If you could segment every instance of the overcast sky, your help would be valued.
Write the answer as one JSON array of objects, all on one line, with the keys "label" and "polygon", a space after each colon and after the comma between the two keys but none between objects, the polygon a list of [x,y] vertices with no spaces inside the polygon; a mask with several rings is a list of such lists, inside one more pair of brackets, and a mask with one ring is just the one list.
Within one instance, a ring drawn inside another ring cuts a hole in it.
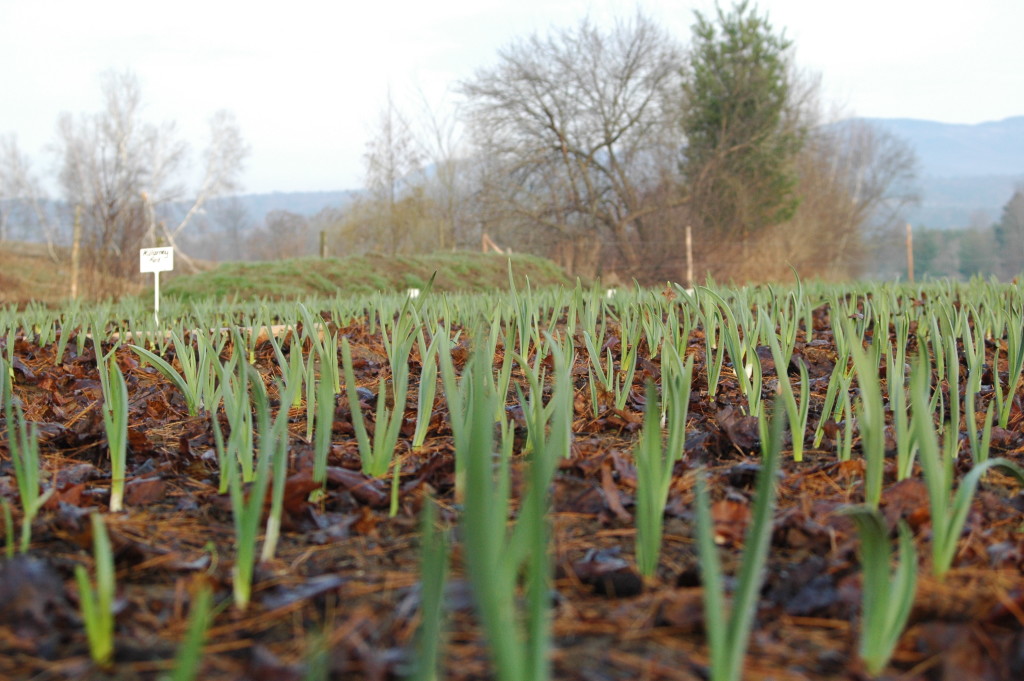
[{"label": "overcast sky", "polygon": [[[641,0],[637,3],[602,0],[334,0],[291,0],[286,3],[190,0],[163,3],[120,0],[0,0],[0,135],[13,132],[42,175],[49,173],[51,160],[46,155],[60,112],[94,112],[100,107],[99,76],[106,69],[131,69],[139,76],[150,122],[174,121],[197,155],[205,141],[207,118],[219,108],[233,111],[252,150],[243,180],[247,192],[343,189],[359,187],[364,179],[363,152],[389,87],[398,101],[414,103],[420,90],[436,109],[444,108],[449,86],[494,62],[498,48],[517,38],[555,26],[571,26],[587,15],[602,26],[638,7],[686,44],[695,10],[714,11],[709,0]],[[795,42],[796,64],[821,76],[826,99],[848,115],[919,118],[958,123],[975,123],[1024,114],[1024,0],[843,0],[762,0],[757,6]]]}]

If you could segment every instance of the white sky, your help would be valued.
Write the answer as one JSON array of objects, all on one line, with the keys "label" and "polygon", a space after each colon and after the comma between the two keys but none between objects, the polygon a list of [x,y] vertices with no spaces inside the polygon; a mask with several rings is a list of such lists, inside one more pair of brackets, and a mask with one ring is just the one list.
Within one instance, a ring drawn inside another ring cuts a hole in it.
[{"label": "white sky", "polygon": [[[205,144],[207,118],[221,107],[234,111],[251,150],[244,178],[245,192],[343,189],[360,187],[364,176],[363,153],[389,86],[396,100],[416,104],[418,88],[435,107],[444,107],[446,88],[494,61],[498,48],[517,38],[555,26],[571,26],[587,15],[600,24],[632,13],[636,5],[686,44],[695,9],[713,12],[712,0],[647,0],[615,2],[611,0],[294,0],[288,2],[195,0],[156,3],[137,0],[0,0],[0,135],[13,132],[42,175],[50,175],[52,160],[46,155],[60,112],[94,112],[100,107],[99,74],[108,69],[131,69],[139,76],[150,122],[175,121],[196,155]],[[975,123],[1024,114],[1024,0],[760,0],[759,10],[794,40],[797,65],[821,75],[825,98],[848,115],[919,118],[959,123]]]}]

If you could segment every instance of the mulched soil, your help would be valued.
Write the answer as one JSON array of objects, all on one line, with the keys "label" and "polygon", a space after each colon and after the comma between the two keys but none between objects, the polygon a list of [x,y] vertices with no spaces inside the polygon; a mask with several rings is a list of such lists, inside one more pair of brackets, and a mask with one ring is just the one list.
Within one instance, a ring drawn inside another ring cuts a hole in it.
[{"label": "mulched soil", "polygon": [[[72,341],[61,361],[55,361],[55,346],[40,347],[30,338],[18,338],[14,347],[15,394],[40,430],[45,486],[56,490],[37,520],[29,553],[0,563],[0,679],[155,679],[166,673],[187,623],[191,595],[202,581],[213,585],[220,608],[207,637],[201,679],[299,680],[315,652],[326,647],[331,679],[398,679],[407,668],[418,619],[418,514],[427,495],[439,499],[442,518],[456,539],[459,509],[453,498],[453,448],[443,395],[439,390],[430,435],[422,452],[408,449],[415,413],[415,390],[411,391],[401,456],[401,510],[389,518],[390,480],[362,475],[346,400],[337,405],[326,495],[311,504],[312,446],[305,441],[305,409],[290,411],[292,441],[283,535],[275,561],[258,566],[253,605],[242,614],[231,605],[233,530],[229,499],[217,493],[218,474],[209,416],[189,417],[183,399],[165,379],[124,348],[116,355],[129,387],[131,417],[126,512],[107,513],[110,470],[100,409],[101,389],[91,342],[79,356]],[[708,400],[702,336],[696,330],[689,349],[696,359],[685,460],[677,465],[668,503],[661,565],[656,579],[644,582],[635,571],[633,518],[636,476],[631,453],[642,419],[642,385],[660,371],[643,347],[633,395],[624,410],[615,410],[606,398],[598,419],[591,414],[584,348],[574,369],[577,395],[572,456],[559,465],[552,493],[555,576],[553,678],[575,680],[706,679],[708,662],[694,530],[694,481],[699,469],[710,472],[715,530],[726,572],[734,573],[749,518],[759,453],[756,421],[740,412],[745,402],[728,367],[713,400]],[[767,573],[748,656],[745,679],[865,679],[856,655],[861,591],[854,525],[834,510],[862,500],[862,461],[838,462],[834,443],[827,436],[820,449],[809,449],[800,464],[784,453]],[[1024,679],[1024,494],[1007,478],[992,472],[980,486],[952,570],[942,582],[929,576],[929,501],[921,474],[898,483],[889,467],[881,507],[891,528],[904,518],[914,531],[921,565],[915,609],[888,673],[902,679]],[[92,567],[89,512],[103,511],[115,550],[118,584],[116,662],[111,670],[98,670],[90,661],[72,572],[76,563]],[[456,540],[446,594],[447,632],[442,679],[492,679],[487,650],[473,613],[473,601]],[[793,361],[808,364],[813,390],[809,432],[813,432],[835,358],[826,310],[818,310],[813,338],[800,336]],[[359,384],[374,393],[388,371],[383,345],[364,325],[337,329],[351,340]],[[994,433],[992,452],[1024,464],[1024,420],[1019,395],[1009,426]],[[20,507],[5,440],[0,443],[0,495]],[[278,370],[269,343],[257,350],[256,364],[270,387]],[[765,397],[774,396],[775,370],[765,351]],[[956,474],[969,470],[969,451],[963,442]],[[458,367],[469,355],[464,345],[453,352]],[[413,351],[413,388],[419,374],[419,357]],[[614,323],[608,347],[618,354]]]}]

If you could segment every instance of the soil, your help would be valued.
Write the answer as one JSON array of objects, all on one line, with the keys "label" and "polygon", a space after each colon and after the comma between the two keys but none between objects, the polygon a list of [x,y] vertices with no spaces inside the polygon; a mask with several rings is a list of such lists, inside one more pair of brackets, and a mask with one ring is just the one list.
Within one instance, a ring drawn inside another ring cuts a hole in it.
[{"label": "soil", "polygon": [[[37,519],[29,553],[0,561],[0,679],[155,679],[168,672],[187,625],[190,600],[201,582],[213,586],[218,609],[205,645],[201,679],[300,680],[318,651],[324,651],[331,678],[382,680],[400,677],[409,666],[418,617],[419,515],[424,499],[435,497],[453,539],[457,539],[459,508],[454,499],[453,449],[443,394],[438,392],[430,434],[422,451],[410,450],[416,394],[412,389],[402,444],[399,512],[389,517],[390,481],[361,474],[350,412],[342,399],[336,410],[326,494],[310,503],[313,446],[305,441],[305,409],[291,409],[291,446],[283,535],[275,560],[258,566],[252,606],[241,613],[232,604],[233,525],[228,497],[217,493],[218,475],[209,415],[189,417],[183,398],[169,382],[124,348],[116,354],[131,396],[126,512],[108,513],[110,469],[100,408],[101,390],[91,342],[79,356],[72,341],[61,359],[54,349],[19,336],[13,348],[16,397],[40,430],[44,487],[55,491]],[[552,491],[553,561],[553,679],[599,681],[619,679],[705,680],[708,662],[694,524],[694,478],[702,468],[710,474],[716,536],[726,572],[734,574],[748,521],[760,454],[756,423],[741,413],[745,400],[727,366],[714,398],[708,400],[702,338],[697,331],[690,339],[695,365],[685,456],[676,468],[666,513],[663,551],[656,579],[642,580],[635,570],[633,515],[636,479],[631,453],[642,419],[643,381],[660,377],[658,364],[643,347],[633,395],[622,411],[604,401],[597,419],[591,414],[584,349],[577,358],[573,456],[560,464]],[[820,448],[809,446],[801,463],[784,451],[769,560],[747,658],[746,679],[867,679],[856,656],[861,593],[856,531],[836,509],[862,500],[863,468],[856,442],[852,461],[838,461],[832,423]],[[889,466],[881,507],[891,530],[904,518],[912,528],[921,562],[915,608],[886,675],[903,679],[1019,679],[1024,677],[1024,496],[1010,479],[993,472],[980,484],[952,569],[942,581],[929,576],[929,498],[920,473],[899,483]],[[116,662],[106,671],[92,664],[79,614],[74,565],[92,566],[89,512],[103,512],[114,548],[117,572]],[[441,679],[493,679],[487,648],[473,612],[473,600],[456,540],[446,592],[446,638]],[[809,365],[813,391],[809,433],[814,432],[834,358],[826,312],[819,309],[812,338],[799,337],[793,361]],[[337,329],[351,339],[359,384],[375,393],[388,365],[380,339],[361,325]],[[1008,428],[994,432],[993,453],[1024,464],[1024,422],[1019,391]],[[0,443],[0,495],[20,509],[5,441]],[[255,362],[274,396],[272,377],[278,372],[270,344],[259,346]],[[765,361],[765,397],[773,398],[774,367]],[[964,443],[956,469],[958,476],[970,467],[969,451]],[[413,387],[420,370],[413,358]],[[522,472],[517,453],[512,474]],[[458,367],[467,353],[455,352]]]}]

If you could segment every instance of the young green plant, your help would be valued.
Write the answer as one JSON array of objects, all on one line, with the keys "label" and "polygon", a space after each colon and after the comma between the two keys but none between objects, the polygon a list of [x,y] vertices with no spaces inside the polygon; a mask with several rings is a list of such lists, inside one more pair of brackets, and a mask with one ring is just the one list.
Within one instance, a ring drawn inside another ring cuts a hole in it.
[{"label": "young green plant", "polygon": [[[496,396],[491,376],[490,356],[478,350],[473,352],[463,385],[467,390],[456,402],[465,410],[451,415],[462,423],[455,428],[456,456],[465,460],[464,510],[461,517],[467,569],[481,620],[499,681],[542,681],[549,677],[551,563],[548,553],[549,533],[546,517],[550,482],[557,462],[569,448],[572,403],[572,390],[562,348],[551,348],[555,364],[555,386],[551,399],[554,405],[547,420],[541,395],[531,393],[531,403],[524,406],[532,447],[525,477],[529,482],[515,527],[508,531],[510,451],[506,447],[495,459],[494,432]],[[516,585],[521,572],[525,581],[525,613],[518,612]]]},{"label": "young green plant", "polygon": [[[55,491],[52,487],[41,494],[39,484],[40,463],[39,458],[38,430],[35,424],[29,427],[20,408],[15,404],[12,417],[8,402],[6,421],[9,425],[8,447],[12,461],[23,514],[19,547],[19,551],[23,553],[27,551],[31,542],[33,521],[42,507]],[[8,544],[12,543],[13,537],[8,533]]]},{"label": "young green plant", "polygon": [[[682,455],[693,365],[692,355],[683,365],[672,346],[667,344],[663,360],[663,390],[665,394],[668,447],[663,447],[658,393],[652,382],[647,383],[643,429],[635,452],[637,479],[636,514],[636,558],[639,571],[645,577],[653,577],[657,569],[661,550],[664,510],[672,480],[673,468]],[[674,362],[680,366],[668,368]]]},{"label": "young green plant", "polygon": [[113,660],[114,650],[114,613],[113,609],[116,585],[113,555],[106,527],[101,515],[94,513],[90,516],[93,539],[93,552],[95,568],[95,587],[90,580],[85,567],[79,564],[75,566],[75,576],[78,588],[81,613],[86,632],[91,657],[95,663],[103,667],[109,667]]},{"label": "young green plant", "polygon": [[[289,447],[288,406],[300,387],[294,384],[287,388],[279,383],[278,388],[281,399],[280,408],[269,429],[260,431],[259,445],[261,458],[270,456],[272,475],[271,501],[260,561],[265,562],[273,559],[280,534],[284,495],[287,476],[288,453]],[[257,408],[270,411],[262,396],[257,401]],[[257,395],[263,388],[262,380],[258,380]]]},{"label": "young green plant", "polygon": [[196,416],[200,407],[204,406],[205,388],[208,382],[207,377],[211,369],[208,353],[210,342],[201,340],[197,343],[198,350],[194,350],[190,343],[186,343],[176,331],[172,331],[171,336],[177,358],[182,368],[181,374],[167,361],[154,352],[140,346],[131,344],[127,346],[148,362],[175,385],[184,398],[190,416]]},{"label": "young green plant", "polygon": [[[27,551],[31,542],[32,524],[38,512],[54,492],[52,487],[41,495],[39,491],[40,462],[39,457],[38,430],[35,425],[29,426],[20,407],[14,401],[10,378],[4,360],[0,356],[0,404],[2,404],[7,428],[8,449],[12,462],[22,510],[22,521],[19,551],[23,553]],[[12,530],[6,533],[8,553],[13,551],[14,543]],[[10,513],[9,507],[5,506],[6,514]]]},{"label": "young green plant", "polygon": [[928,363],[926,357],[922,357],[915,366],[912,381],[913,425],[920,451],[920,459],[929,496],[932,529],[931,552],[933,575],[942,578],[950,568],[978,485],[983,475],[991,469],[997,469],[1015,478],[1020,484],[1024,484],[1024,468],[1006,458],[992,458],[976,464],[961,480],[954,495],[953,487],[956,434],[950,428],[946,435],[946,446],[940,449],[928,403]]},{"label": "young green plant", "polygon": [[186,634],[176,653],[174,668],[169,676],[164,677],[164,681],[193,681],[197,678],[202,660],[202,649],[206,634],[213,617],[212,603],[213,597],[213,591],[209,584],[203,583],[193,595]]},{"label": "young green plant", "polygon": [[[102,413],[108,444],[111,463],[111,485],[109,507],[112,512],[122,512],[125,481],[129,410],[127,384],[116,362],[116,347],[98,361],[98,372],[100,376],[103,396]],[[101,357],[99,344],[96,345],[97,357]]]},{"label": "young green plant", "polygon": [[250,373],[240,354],[236,352],[224,363],[215,360],[214,367],[219,379],[216,402],[221,402],[230,427],[228,437],[225,441],[216,409],[210,412],[210,416],[220,472],[218,494],[228,493],[229,477],[240,468],[241,482],[246,483],[252,482],[255,476],[253,450],[253,419],[249,389]]},{"label": "young green plant", "polygon": [[346,394],[348,399],[360,454],[363,472],[373,477],[383,477],[391,466],[404,418],[404,409],[408,388],[409,374],[407,361],[398,361],[393,363],[392,386],[393,404],[389,406],[389,396],[384,381],[378,386],[375,427],[372,442],[369,436],[364,422],[354,373],[350,347],[347,338],[342,338],[341,345]]},{"label": "young green plant", "polygon": [[428,345],[425,341],[422,334],[417,334],[417,339],[421,361],[421,368],[417,393],[417,407],[416,424],[411,446],[413,450],[420,450],[423,446],[430,426],[436,390],[438,367],[437,355],[439,348],[448,340],[442,335],[444,330],[439,327],[434,332]]},{"label": "young green plant", "polygon": [[885,454],[885,419],[882,395],[878,374],[878,365],[875,361],[873,353],[865,351],[855,344],[851,348],[860,394],[857,404],[858,427],[860,432],[862,452],[865,462],[864,499],[869,508],[877,508],[881,499]]},{"label": "young green plant", "polygon": [[[703,477],[698,476],[696,490],[697,541],[703,588],[705,624],[710,651],[710,681],[738,681],[742,673],[744,659],[757,608],[772,533],[771,526],[775,503],[776,488],[775,478],[779,464],[782,435],[782,419],[775,415],[770,425],[763,425],[762,430],[768,433],[757,482],[751,523],[745,535],[745,546],[731,606],[726,608],[724,592],[724,579],[714,535],[709,496]],[[762,424],[767,417],[761,414]]]},{"label": "young green plant", "polygon": [[14,528],[13,515],[11,510],[11,506],[6,499],[0,499],[0,508],[2,508],[3,522],[5,542],[5,550],[4,555],[8,560],[13,559],[15,555],[14,536]]},{"label": "young green plant", "polygon": [[[762,320],[761,325],[770,347],[773,358],[781,400],[787,414],[792,441],[793,458],[794,462],[802,462],[810,404],[810,392],[808,372],[804,362],[799,362],[800,380],[800,400],[796,399],[787,371],[789,361],[786,357],[775,332],[774,326],[765,316],[765,312],[761,310]],[[796,333],[791,329],[786,333]],[[792,352],[790,347],[790,358]]]},{"label": "young green plant", "polygon": [[414,665],[412,677],[416,681],[435,681],[439,680],[438,666],[443,639],[444,615],[444,590],[447,576],[448,548],[447,534],[437,528],[438,518],[436,501],[425,498],[421,515],[420,578],[420,622],[416,635]]},{"label": "young green plant", "polygon": [[713,290],[705,288],[704,293],[712,299],[712,305],[721,309],[721,328],[719,343],[723,342],[728,350],[740,391],[747,398],[749,415],[758,416],[761,410],[761,397],[762,371],[756,348],[759,337],[760,317],[754,319],[742,302],[738,305],[738,309],[743,310],[743,316],[739,317],[731,305],[718,293]]},{"label": "young green plant", "polygon": [[227,475],[235,533],[236,553],[232,573],[234,601],[237,610],[246,611],[250,601],[256,554],[256,545],[263,507],[270,481],[273,450],[270,437],[271,423],[268,399],[261,379],[251,364],[241,363],[243,372],[254,374],[248,382],[253,385],[258,428],[261,438],[261,450],[256,463],[255,478],[247,494],[242,485],[238,467],[232,464],[228,466]]},{"label": "young green plant", "polygon": [[[325,483],[328,457],[331,449],[336,397],[331,379],[327,376],[322,375],[316,382],[316,401],[314,443],[314,465],[313,482],[320,484]],[[315,381],[311,375],[309,381]]]},{"label": "young green plant", "polygon": [[724,324],[718,306],[710,302],[703,316],[702,326],[704,330],[708,399],[713,401],[717,388],[724,362],[725,343],[724,338]]},{"label": "young green plant", "polygon": [[917,577],[917,556],[910,530],[902,520],[899,526],[899,556],[895,574],[890,577],[891,553],[889,543],[889,534],[883,517],[877,509],[859,506],[845,508],[841,512],[851,518],[857,526],[860,538],[860,560],[863,574],[862,589],[862,613],[860,631],[859,654],[871,676],[879,676],[889,661],[909,618],[916,591]]},{"label": "young green plant", "polygon": [[[998,414],[998,425],[1002,428],[1007,428],[1017,389],[1021,381],[1024,370],[1024,310],[1020,301],[1008,306],[1006,322],[1007,366],[1007,385],[1005,391],[998,377],[994,379],[995,397]],[[1000,346],[997,342],[993,366],[997,366]]]},{"label": "young green plant", "polygon": [[[973,331],[966,315],[961,319],[962,345],[967,363],[967,381],[964,391],[965,420],[968,441],[974,463],[981,463],[988,459],[991,440],[993,421],[995,410],[995,402],[991,401],[988,405],[985,415],[982,429],[979,433],[976,415],[977,411],[977,397],[980,392],[984,370],[984,342],[983,331],[974,309],[975,323]],[[977,332],[980,337],[974,337]]]}]

